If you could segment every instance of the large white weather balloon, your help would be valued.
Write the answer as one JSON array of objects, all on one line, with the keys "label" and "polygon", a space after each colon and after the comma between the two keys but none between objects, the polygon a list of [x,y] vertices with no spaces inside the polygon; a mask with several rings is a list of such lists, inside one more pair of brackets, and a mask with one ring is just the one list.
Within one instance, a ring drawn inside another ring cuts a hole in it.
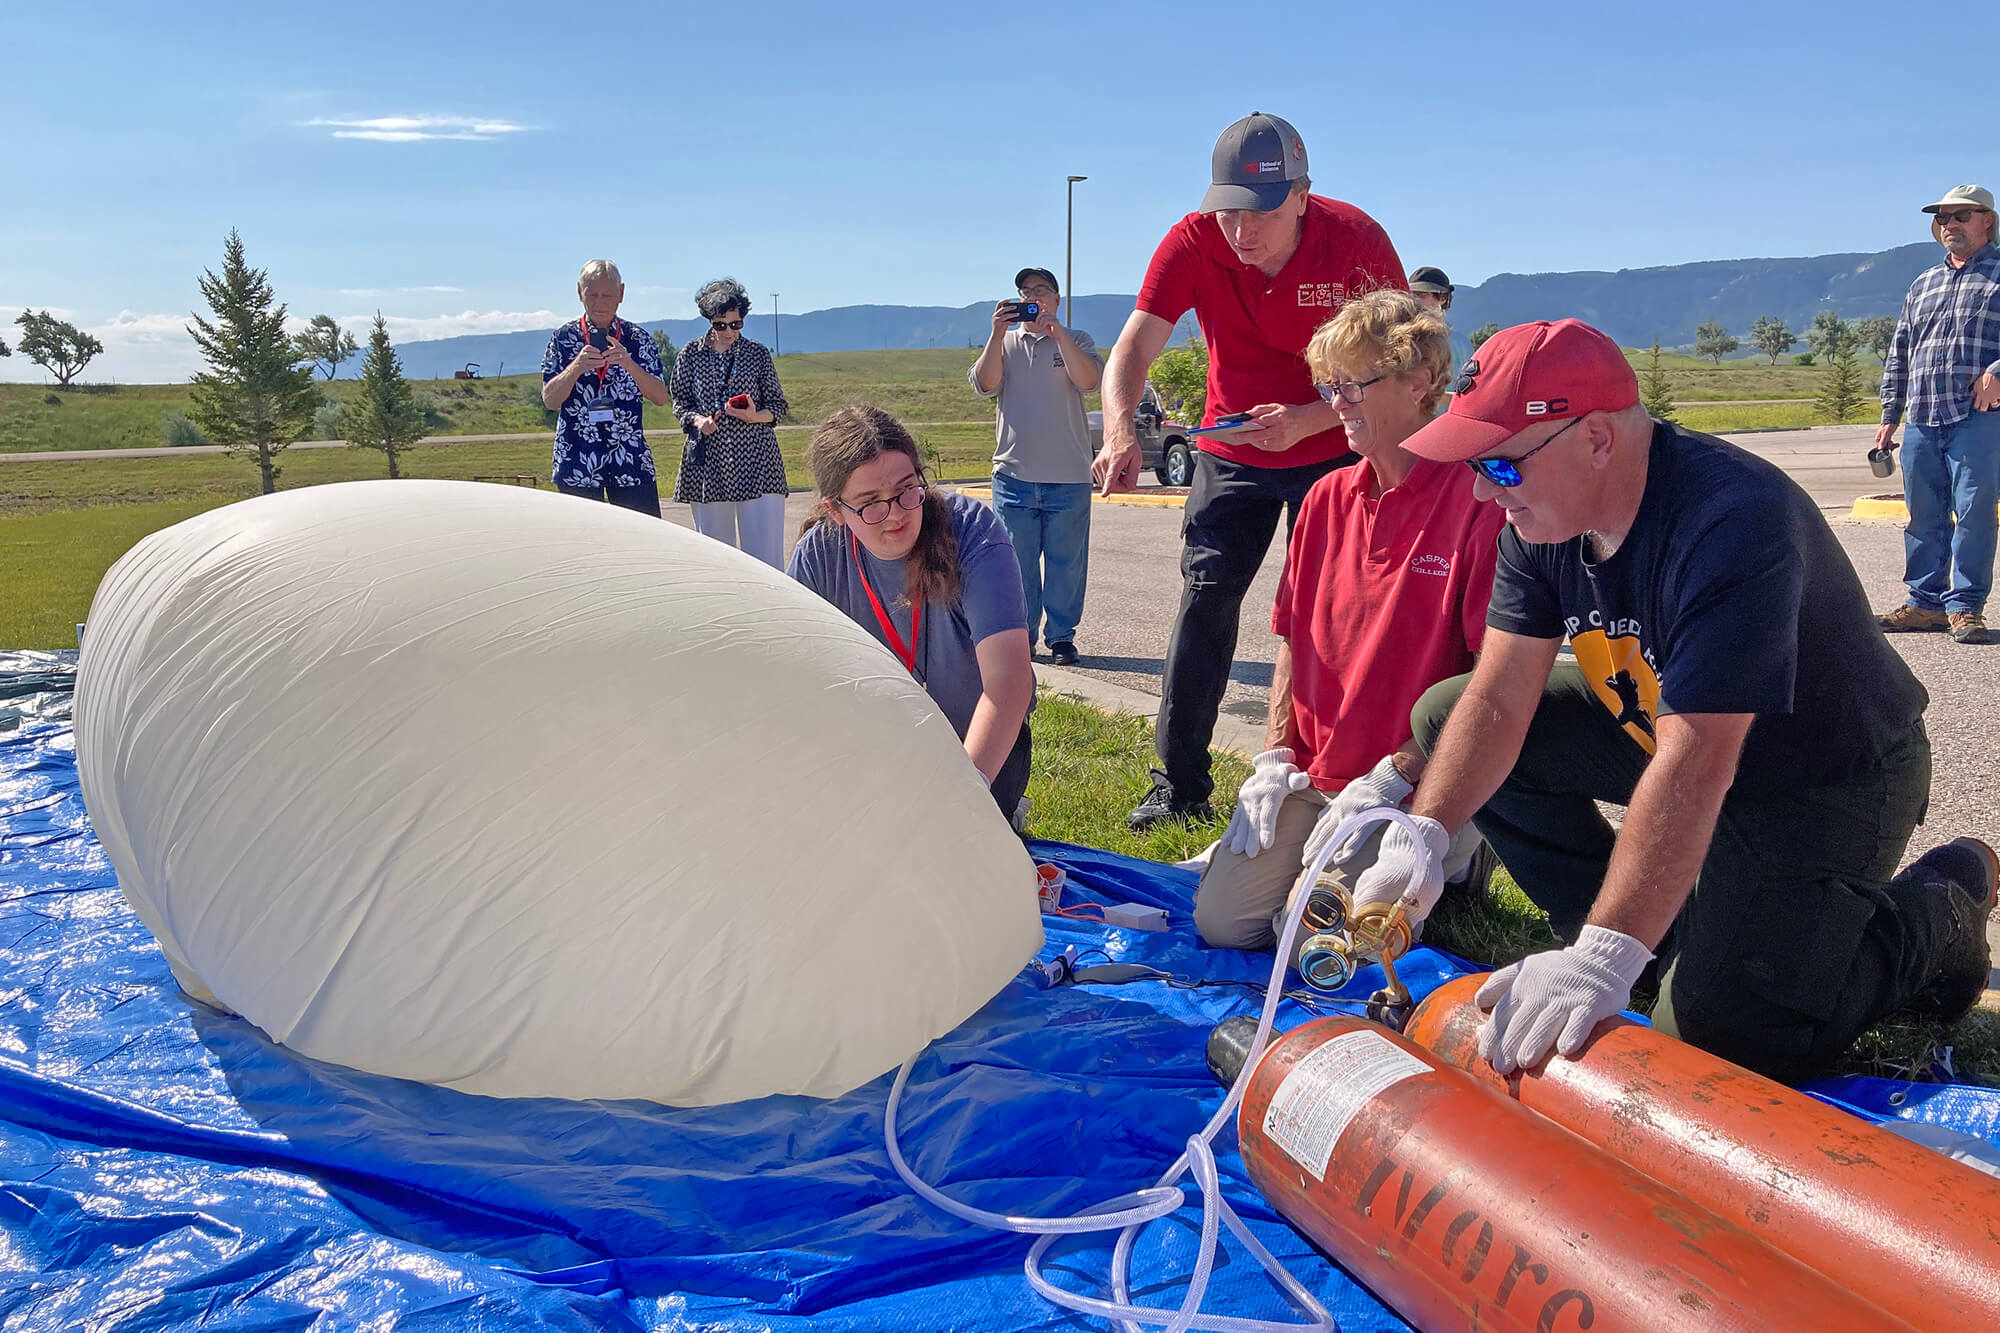
[{"label": "large white weather balloon", "polygon": [[123,890],[191,994],[231,1009],[303,1055],[489,1095],[645,1098],[708,1105],[780,1092],[835,1096],[884,1073],[997,993],[1042,943],[1031,858],[1000,816],[947,720],[891,655],[832,606],[753,559],[667,522],[551,493],[475,483],[385,481],[309,487],[224,507],[145,538],[110,570],[94,598],[80,664],[74,715],[82,792]]}]

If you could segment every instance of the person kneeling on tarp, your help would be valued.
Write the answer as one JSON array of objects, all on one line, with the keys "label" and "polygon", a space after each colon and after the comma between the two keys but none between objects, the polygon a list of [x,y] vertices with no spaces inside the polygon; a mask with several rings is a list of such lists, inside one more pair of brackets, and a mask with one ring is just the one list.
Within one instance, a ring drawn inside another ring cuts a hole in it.
[{"label": "person kneeling on tarp", "polygon": [[[1407,726],[1411,708],[1427,688],[1472,666],[1484,633],[1501,513],[1473,496],[1473,479],[1457,466],[1417,458],[1401,446],[1434,415],[1452,375],[1447,324],[1407,292],[1382,290],[1352,300],[1314,333],[1304,355],[1321,396],[1335,407],[1360,465],[1328,473],[1308,490],[1292,531],[1271,625],[1281,640],[1273,678],[1266,747],[1240,791],[1237,810],[1201,875],[1193,908],[1198,932],[1213,947],[1273,948],[1302,873],[1341,824],[1355,812],[1405,799],[1425,762]],[[1376,856],[1382,825],[1377,824],[1339,853],[1336,864],[1350,879]],[[1454,841],[1445,874],[1455,879],[1469,870],[1480,836],[1469,824]]]},{"label": "person kneeling on tarp", "polygon": [[[1984,842],[1961,837],[1894,873],[1927,803],[1932,760],[1922,717],[1928,696],[1876,626],[1857,576],[1816,505],[1775,466],[1727,443],[1648,418],[1621,349],[1588,324],[1567,320],[1518,326],[1491,337],[1462,368],[1448,413],[1407,442],[1419,457],[1469,463],[1506,517],[1482,656],[1472,674],[1432,688],[1413,712],[1413,730],[1431,757],[1410,806],[1437,865],[1453,830],[1472,820],[1567,944],[1503,968],[1480,990],[1482,1052],[1501,1073],[1581,1050],[1596,1023],[1618,1011],[1657,952],[1660,990],[1652,1021],[1660,1029],[1766,1075],[1793,1082],[1814,1075],[1881,1017],[1902,1007],[1956,1018],[1978,998],[1990,966],[1984,928],[2000,865]],[[1415,845],[1397,829],[1356,889],[1362,901],[1394,898],[1412,872]],[[1627,807],[1616,834],[1595,807],[1600,799]],[[1422,906],[1435,902],[1440,880],[1433,868]],[[1576,660],[1556,664],[1565,635]]]},{"label": "person kneeling on tarp", "polygon": [[991,509],[961,495],[935,490],[922,473],[916,441],[889,413],[873,407],[848,407],[835,412],[815,432],[808,456],[820,502],[803,529],[787,567],[788,575],[830,601],[892,650],[948,718],[1005,816],[1014,821],[1028,781],[1032,745],[1027,718],[1034,701],[1034,680],[1020,572],[1008,533]]}]

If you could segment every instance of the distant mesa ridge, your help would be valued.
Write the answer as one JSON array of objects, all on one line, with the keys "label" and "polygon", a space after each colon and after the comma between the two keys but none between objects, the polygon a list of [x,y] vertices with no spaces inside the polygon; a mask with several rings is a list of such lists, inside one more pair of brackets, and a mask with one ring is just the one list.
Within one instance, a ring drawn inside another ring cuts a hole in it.
[{"label": "distant mesa ridge", "polygon": [[[1782,317],[1799,334],[1825,309],[1850,319],[1896,313],[1913,278],[1940,260],[1940,247],[1926,241],[1875,253],[1713,261],[1651,268],[1524,275],[1505,273],[1457,291],[1451,317],[1455,329],[1465,334],[1489,322],[1508,325],[1539,319],[1581,317],[1628,346],[1691,344],[1697,326],[1714,318],[1741,337],[1757,317]],[[781,316],[783,353],[970,346],[983,343],[990,327],[991,303],[981,302],[957,308],[926,306],[850,306]],[[484,375],[538,370],[549,329],[402,343],[398,347],[405,373],[415,378],[445,377],[468,362],[479,362]],[[1136,304],[1132,295],[1079,295],[1069,322],[1088,331],[1107,352]],[[641,321],[647,329],[665,331],[678,346],[706,331],[705,320],[691,318]],[[745,334],[769,346],[774,341],[770,311],[758,309],[746,321]],[[1450,272],[1450,255],[1404,255],[1407,264],[1439,263]],[[1197,331],[1191,316],[1176,328],[1176,341]],[[342,368],[344,378],[358,374],[358,357]]]}]

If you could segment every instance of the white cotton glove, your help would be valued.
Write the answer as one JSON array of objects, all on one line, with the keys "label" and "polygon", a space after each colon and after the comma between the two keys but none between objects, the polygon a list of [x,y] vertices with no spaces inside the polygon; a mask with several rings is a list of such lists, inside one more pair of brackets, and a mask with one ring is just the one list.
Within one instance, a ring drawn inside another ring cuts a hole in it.
[{"label": "white cotton glove", "polygon": [[[1409,887],[1417,856],[1416,845],[1400,824],[1386,823],[1375,862],[1361,872],[1350,894],[1357,912],[1367,905],[1396,903]],[[1429,817],[1413,816],[1430,854],[1427,872],[1418,887],[1417,902],[1407,917],[1414,936],[1443,893],[1444,865],[1451,839],[1443,825]]]},{"label": "white cotton glove", "polygon": [[[1347,819],[1365,810],[1387,806],[1399,807],[1415,789],[1397,770],[1392,756],[1383,758],[1369,773],[1348,783],[1324,809],[1307,839],[1304,850],[1304,864],[1311,864],[1334,833]],[[1348,855],[1356,837],[1364,837],[1377,826],[1370,826],[1360,834],[1350,836],[1350,845],[1339,850],[1335,858]]]},{"label": "white cotton glove", "polygon": [[1310,786],[1310,777],[1295,765],[1293,751],[1281,747],[1258,754],[1253,761],[1253,772],[1242,784],[1236,809],[1220,842],[1223,847],[1244,857],[1254,857],[1274,842],[1279,809],[1287,797]]},{"label": "white cotton glove", "polygon": [[1496,972],[1477,992],[1474,1003],[1492,1014],[1480,1031],[1479,1052],[1501,1075],[1540,1064],[1553,1048],[1568,1057],[1580,1053],[1598,1024],[1621,1011],[1629,998],[1631,987],[1653,955],[1638,939],[1614,930],[1587,924],[1574,944],[1562,949],[1539,952]]}]

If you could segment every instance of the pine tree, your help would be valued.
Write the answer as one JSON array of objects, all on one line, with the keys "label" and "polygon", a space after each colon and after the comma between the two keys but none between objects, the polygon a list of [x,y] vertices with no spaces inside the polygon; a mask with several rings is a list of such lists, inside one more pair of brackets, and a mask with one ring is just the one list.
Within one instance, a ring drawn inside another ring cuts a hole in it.
[{"label": "pine tree", "polygon": [[1497,322],[1489,322],[1476,328],[1469,336],[1469,342],[1475,350],[1491,337],[1500,332],[1500,327]]},{"label": "pine tree", "polygon": [[1862,398],[1861,375],[1855,359],[1855,343],[1851,336],[1829,338],[1826,360],[1827,371],[1817,405],[1820,412],[1836,424],[1845,422]]},{"label": "pine tree", "polygon": [[1646,368],[1640,377],[1642,397],[1641,402],[1650,417],[1671,422],[1675,418],[1672,394],[1672,374],[1661,365],[1662,348],[1656,339],[1650,349]]},{"label": "pine tree", "polygon": [[296,364],[292,339],[285,333],[286,307],[276,303],[265,272],[248,267],[239,235],[233,228],[226,242],[221,275],[206,270],[198,284],[214,315],[214,323],[197,315],[188,330],[211,367],[194,377],[189,414],[205,434],[232,455],[255,459],[260,469],[263,494],[273,493],[280,471],[274,460],[310,422],[320,398],[311,367]]},{"label": "pine tree", "polygon": [[386,454],[390,479],[400,478],[399,455],[423,438],[426,432],[425,415],[401,369],[398,356],[391,345],[383,316],[376,312],[360,382],[341,413],[341,434],[351,447],[377,449]]},{"label": "pine tree", "polygon": [[671,338],[663,331],[655,330],[651,332],[663,366],[661,377],[663,384],[671,382],[677,359],[677,350]]}]

